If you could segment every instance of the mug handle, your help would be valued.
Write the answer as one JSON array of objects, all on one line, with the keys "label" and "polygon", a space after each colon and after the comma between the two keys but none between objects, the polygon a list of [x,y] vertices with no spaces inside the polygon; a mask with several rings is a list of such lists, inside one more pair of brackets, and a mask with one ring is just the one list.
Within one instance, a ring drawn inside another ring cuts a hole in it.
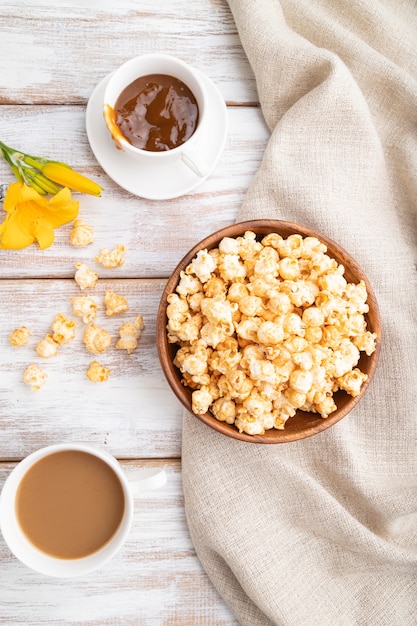
[{"label": "mug handle", "polygon": [[198,151],[189,147],[188,147],[182,152],[181,157],[182,161],[198,176],[202,178],[206,177],[209,173],[210,169],[209,166],[202,155],[198,153]]},{"label": "mug handle", "polygon": [[164,469],[146,468],[126,472],[126,476],[134,496],[138,496],[142,494],[159,488],[165,485],[167,481],[167,476]]}]

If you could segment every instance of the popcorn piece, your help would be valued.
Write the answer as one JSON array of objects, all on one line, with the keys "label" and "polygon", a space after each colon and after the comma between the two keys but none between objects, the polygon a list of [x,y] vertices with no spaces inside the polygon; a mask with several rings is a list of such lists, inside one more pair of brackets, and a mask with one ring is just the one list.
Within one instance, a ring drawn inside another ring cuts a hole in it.
[{"label": "popcorn piece", "polygon": [[110,369],[105,367],[101,365],[96,361],[92,361],[89,366],[88,371],[87,369],[86,376],[93,382],[103,382],[108,380]]},{"label": "popcorn piece", "polygon": [[191,274],[197,276],[201,283],[205,283],[211,276],[216,267],[216,261],[214,257],[208,253],[207,249],[199,251],[196,256],[193,260],[185,270],[186,274]]},{"label": "popcorn piece", "polygon": [[284,339],[284,330],[283,326],[279,323],[271,321],[262,322],[257,331],[257,337],[258,341],[262,344],[269,345],[274,345],[282,343]]},{"label": "popcorn piece", "polygon": [[21,326],[20,328],[14,330],[9,336],[9,341],[12,346],[19,347],[26,345],[29,339],[31,333],[29,329],[25,326]]},{"label": "popcorn piece", "polygon": [[245,279],[247,272],[245,265],[241,261],[240,257],[234,254],[226,254],[221,257],[219,264],[219,271],[221,278],[225,281],[229,282],[234,279]]},{"label": "popcorn piece", "polygon": [[75,335],[76,322],[74,320],[67,318],[62,313],[57,314],[53,323],[51,324],[51,328],[53,332],[52,338],[59,345],[67,343],[74,339]]},{"label": "popcorn piece", "polygon": [[[182,297],[174,293],[173,293],[168,296],[167,301],[168,301],[167,312],[169,319],[169,330],[173,332],[179,331],[182,325],[191,315],[189,309],[189,305],[185,297]],[[204,296],[200,291],[203,300]],[[192,298],[197,294],[192,294]]]},{"label": "popcorn piece", "polygon": [[119,332],[120,338],[116,344],[116,348],[121,349],[125,349],[129,355],[137,348],[139,338],[144,327],[143,319],[141,315],[138,315],[133,322],[126,322],[120,327]]},{"label": "popcorn piece", "polygon": [[295,233],[285,239],[276,233],[267,234],[260,243],[253,232],[248,231],[241,237],[223,239],[215,250],[201,250],[181,274],[176,292],[169,296],[167,310],[168,341],[179,345],[173,364],[182,372],[182,383],[192,389],[192,410],[197,413],[211,412],[221,421],[233,424],[242,432],[257,434],[271,428],[283,429],[287,420],[299,409],[318,413],[325,419],[337,408],[332,395],[340,388],[355,397],[367,377],[357,366],[362,351],[369,356],[376,350],[377,335],[368,331],[364,314],[368,311],[366,285],[362,280],[357,285],[348,283],[344,275],[344,267],[327,254],[327,247],[315,237],[305,237]]},{"label": "popcorn piece", "polygon": [[297,392],[301,394],[307,394],[310,390],[312,386],[313,382],[313,376],[311,372],[307,370],[295,369],[291,374],[289,378],[289,384],[292,389]]},{"label": "popcorn piece", "polygon": [[176,290],[179,295],[187,296],[192,295],[202,290],[202,284],[200,280],[195,276],[187,275],[185,271],[180,271],[180,280]]},{"label": "popcorn piece", "polygon": [[359,395],[362,384],[367,380],[368,376],[362,372],[358,368],[354,368],[353,370],[346,373],[341,377],[337,378],[337,382],[340,388],[345,390],[346,392],[355,397],[355,396]]},{"label": "popcorn piece", "polygon": [[97,314],[97,310],[100,306],[90,296],[82,295],[80,296],[75,296],[70,299],[73,307],[73,312],[77,317],[81,317],[83,322],[87,324],[91,323],[95,318]]},{"label": "popcorn piece", "polygon": [[49,358],[57,355],[58,353],[59,343],[54,340],[52,334],[47,334],[36,346],[36,351],[38,355],[43,358]]},{"label": "popcorn piece", "polygon": [[106,316],[112,316],[123,313],[129,309],[127,300],[124,296],[116,294],[113,290],[106,290],[104,298],[104,302],[106,309]]},{"label": "popcorn piece", "polygon": [[23,377],[23,382],[31,386],[31,391],[37,391],[42,387],[45,382],[47,378],[47,374],[38,366],[34,362],[26,368]]},{"label": "popcorn piece", "polygon": [[376,347],[376,341],[377,337],[376,333],[372,333],[368,331],[365,331],[357,336],[353,337],[352,341],[359,350],[365,352],[368,357],[375,351]]},{"label": "popcorn piece", "polygon": [[218,398],[213,404],[211,408],[212,412],[219,421],[223,421],[229,424],[234,424],[235,420],[236,412],[236,406],[234,400],[227,400],[224,398]]},{"label": "popcorn piece", "polygon": [[204,387],[198,390],[197,390],[192,393],[192,407],[193,413],[198,414],[205,414],[208,410],[213,400],[213,399],[208,389]]},{"label": "popcorn piece", "polygon": [[101,249],[99,255],[94,258],[95,261],[100,264],[107,269],[119,267],[123,265],[125,261],[124,256],[126,249],[124,245],[117,244],[114,249],[110,251],[106,248]]},{"label": "popcorn piece", "polygon": [[86,346],[87,350],[94,354],[99,354],[103,353],[111,346],[112,340],[110,333],[106,330],[95,324],[90,324],[85,330],[83,340]]},{"label": "popcorn piece", "polygon": [[94,287],[98,279],[98,274],[92,270],[84,263],[76,263],[75,266],[77,269],[74,278],[81,290],[89,289]]},{"label": "popcorn piece", "polygon": [[93,228],[80,219],[76,219],[73,224],[73,226],[70,235],[70,244],[76,247],[84,247],[94,242],[93,233]]}]

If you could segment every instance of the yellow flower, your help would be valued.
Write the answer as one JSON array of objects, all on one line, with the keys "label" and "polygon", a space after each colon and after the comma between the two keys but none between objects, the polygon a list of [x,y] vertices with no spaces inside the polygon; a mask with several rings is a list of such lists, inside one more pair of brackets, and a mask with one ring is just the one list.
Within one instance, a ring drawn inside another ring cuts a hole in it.
[{"label": "yellow flower", "polygon": [[28,246],[37,241],[41,249],[49,247],[54,242],[54,228],[58,227],[75,219],[78,215],[79,203],[72,200],[69,188],[64,188],[48,200],[42,196],[33,188],[23,183],[14,183],[9,186],[4,202],[4,209],[7,214],[3,222],[0,226],[0,249],[20,249]]}]

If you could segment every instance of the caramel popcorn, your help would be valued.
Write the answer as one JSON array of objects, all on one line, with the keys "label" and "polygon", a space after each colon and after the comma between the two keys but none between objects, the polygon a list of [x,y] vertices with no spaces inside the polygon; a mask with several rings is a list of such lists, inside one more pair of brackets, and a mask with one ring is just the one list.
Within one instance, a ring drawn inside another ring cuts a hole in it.
[{"label": "caramel popcorn", "polygon": [[104,298],[104,302],[106,309],[106,316],[112,316],[120,314],[128,310],[128,304],[127,300],[124,296],[116,294],[113,290],[106,290]]},{"label": "caramel popcorn", "polygon": [[23,382],[31,386],[31,391],[37,391],[42,387],[45,382],[47,378],[47,374],[38,366],[34,362],[26,368],[23,377]]},{"label": "caramel popcorn", "polygon": [[85,295],[81,295],[70,298],[72,304],[74,316],[75,315],[82,318],[83,323],[88,324],[92,322],[96,317],[99,306],[92,297]]},{"label": "caramel popcorn", "polygon": [[370,356],[376,349],[376,334],[367,330],[365,315],[368,311],[366,286],[362,280],[358,284],[348,283],[344,275],[344,267],[327,254],[327,247],[315,237],[304,237],[295,233],[285,239],[276,233],[268,234],[259,242],[254,232],[248,231],[241,237],[223,239],[215,250],[201,250],[181,274],[176,291],[168,296],[167,315],[167,341],[180,345],[173,363],[181,371],[183,384],[192,389],[192,412],[199,414],[211,411],[217,419],[236,426],[240,432],[259,435],[272,428],[283,429],[287,420],[299,409],[317,413],[326,419],[336,408],[333,395],[339,388],[356,397],[367,377],[357,366],[362,352]]},{"label": "caramel popcorn", "polygon": [[93,228],[80,219],[76,219],[73,223],[72,229],[70,235],[70,243],[75,247],[84,247],[94,242],[93,232]]},{"label": "caramel popcorn", "polygon": [[21,326],[20,328],[14,330],[9,336],[9,341],[12,346],[19,347],[26,345],[29,339],[31,333],[29,329],[25,326]]},{"label": "caramel popcorn", "polygon": [[87,350],[94,354],[99,354],[103,353],[111,346],[112,340],[110,333],[106,330],[95,324],[90,324],[92,325],[87,326],[85,330],[83,340],[86,346]]},{"label": "caramel popcorn", "polygon": [[108,380],[110,369],[105,367],[101,365],[96,361],[92,361],[89,366],[88,371],[87,369],[86,376],[93,382],[103,382]]},{"label": "caramel popcorn", "polygon": [[84,263],[76,263],[75,266],[77,268],[75,273],[74,278],[81,290],[92,288],[96,285],[98,278],[98,274],[92,270]]},{"label": "caramel popcorn", "polygon": [[110,251],[106,248],[101,249],[99,255],[94,258],[95,261],[100,264],[107,269],[119,267],[123,265],[125,261],[124,256],[126,249],[124,245],[117,244],[114,249]]},{"label": "caramel popcorn", "polygon": [[120,337],[116,344],[116,348],[126,350],[128,354],[131,354],[135,349],[137,347],[139,338],[144,327],[143,319],[141,315],[138,315],[133,322],[126,322],[120,327],[119,332]]},{"label": "caramel popcorn", "polygon": [[52,335],[48,333],[36,346],[36,351],[38,355],[43,358],[49,358],[57,355],[58,353],[59,343],[55,341]]},{"label": "caramel popcorn", "polygon": [[61,313],[56,315],[54,322],[50,325],[53,332],[52,337],[55,342],[60,345],[67,343],[74,339],[75,335],[76,322],[73,320],[68,318]]}]

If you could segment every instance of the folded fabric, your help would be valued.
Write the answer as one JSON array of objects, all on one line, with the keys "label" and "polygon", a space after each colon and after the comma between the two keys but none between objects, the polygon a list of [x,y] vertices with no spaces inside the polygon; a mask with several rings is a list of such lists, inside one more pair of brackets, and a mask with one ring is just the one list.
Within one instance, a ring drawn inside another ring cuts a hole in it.
[{"label": "folded fabric", "polygon": [[383,324],[382,350],[375,377],[357,408],[335,426],[320,434],[298,442],[276,445],[242,443],[214,432],[189,413],[183,416],[183,478],[187,520],[197,553],[212,582],[243,626],[316,626],[328,625],[405,626],[417,624],[417,137],[417,12],[414,0],[281,0],[228,0],[241,40],[254,73],[262,110],[271,135],[261,166],[246,196],[238,219],[277,218],[313,227],[345,247],[365,271],[376,293]]}]

